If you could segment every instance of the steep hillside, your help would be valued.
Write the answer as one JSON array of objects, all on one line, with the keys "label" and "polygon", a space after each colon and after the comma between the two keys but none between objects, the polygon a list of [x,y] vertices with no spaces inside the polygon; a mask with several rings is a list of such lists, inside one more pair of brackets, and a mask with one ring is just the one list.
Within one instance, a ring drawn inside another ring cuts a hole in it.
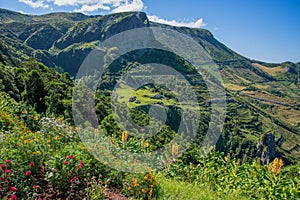
[{"label": "steep hillside", "polygon": [[[218,144],[219,150],[229,153],[236,157],[248,161],[254,158],[257,152],[256,143],[268,133],[272,133],[275,137],[277,156],[281,156],[289,163],[296,163],[300,158],[300,91],[300,63],[290,63],[272,64],[248,59],[236,53],[214,38],[208,30],[182,27],[176,27],[150,22],[144,12],[134,12],[120,13],[103,16],[88,16],[78,13],[56,13],[38,16],[26,15],[0,8],[0,58],[1,66],[12,65],[22,68],[24,59],[34,58],[48,66],[75,75],[82,62],[86,57],[100,42],[114,35],[127,30],[143,27],[162,27],[177,30],[190,36],[198,42],[209,54],[217,64],[223,78],[228,97],[227,114],[224,130]],[[206,86],[199,83],[199,77],[191,75],[190,65],[185,63],[177,57],[159,52],[152,52],[153,59],[160,59],[167,56],[171,65],[187,76],[191,76],[194,87],[203,103],[199,102],[201,108],[204,114],[209,113],[209,100]],[[150,86],[137,91],[136,97],[140,101],[131,103],[131,108],[139,108],[150,103],[159,103],[150,98],[157,93],[165,94],[167,91]],[[107,99],[110,93],[103,90],[98,99],[97,111],[104,121],[111,120],[108,118],[109,111],[102,111],[107,107]],[[125,72],[115,68],[106,74],[105,83],[103,89],[111,90],[114,83],[120,73]],[[138,62],[145,62],[143,54],[127,55],[125,63],[119,64],[127,69],[133,66],[132,62],[136,62],[136,55],[140,55]],[[172,94],[169,99],[163,99],[162,102],[168,107]],[[133,89],[124,87],[125,93]],[[17,90],[12,93],[22,96]],[[101,103],[102,99],[106,99],[106,103]],[[170,122],[170,128],[176,123]],[[142,96],[146,92],[149,96]],[[4,79],[2,75],[0,79]]]}]

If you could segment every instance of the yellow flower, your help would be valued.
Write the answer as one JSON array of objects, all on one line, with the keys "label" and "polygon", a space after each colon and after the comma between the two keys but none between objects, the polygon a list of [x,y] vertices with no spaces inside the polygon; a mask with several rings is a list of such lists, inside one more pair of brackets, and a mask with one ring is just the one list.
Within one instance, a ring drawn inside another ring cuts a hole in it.
[{"label": "yellow flower", "polygon": [[175,144],[172,144],[172,155],[174,156],[178,155],[179,150],[179,146],[176,142]]},{"label": "yellow flower", "polygon": [[148,142],[144,142],[142,145],[143,148],[146,148],[150,145],[149,144]]},{"label": "yellow flower", "polygon": [[29,144],[30,143],[30,139],[29,141],[28,139],[24,141],[24,144]]},{"label": "yellow flower", "polygon": [[47,143],[50,143],[51,141],[52,140],[47,140]]},{"label": "yellow flower", "polygon": [[128,187],[128,190],[131,190],[131,187]]},{"label": "yellow flower", "polygon": [[134,193],[134,191],[132,190],[130,192],[132,196]]},{"label": "yellow flower", "polygon": [[39,151],[35,151],[37,152],[33,152],[33,155],[41,155],[41,152]]},{"label": "yellow flower", "polygon": [[38,119],[39,119],[37,115],[34,116],[34,121],[38,121]]},{"label": "yellow flower", "polygon": [[35,142],[39,142],[39,141],[36,137],[34,140]]},{"label": "yellow flower", "polygon": [[140,191],[142,191],[142,193],[146,193],[146,190],[144,188]]},{"label": "yellow flower", "polygon": [[128,138],[128,134],[125,130],[123,133],[122,131],[122,143],[123,143],[127,142]]},{"label": "yellow flower", "polygon": [[56,140],[60,139],[59,138],[58,134],[57,137],[56,135],[54,139]]},{"label": "yellow flower", "polygon": [[278,174],[282,171],[284,164],[282,159],[280,158],[275,158],[273,162],[271,167],[269,166],[268,165],[268,170],[269,170],[274,173],[277,174]]}]

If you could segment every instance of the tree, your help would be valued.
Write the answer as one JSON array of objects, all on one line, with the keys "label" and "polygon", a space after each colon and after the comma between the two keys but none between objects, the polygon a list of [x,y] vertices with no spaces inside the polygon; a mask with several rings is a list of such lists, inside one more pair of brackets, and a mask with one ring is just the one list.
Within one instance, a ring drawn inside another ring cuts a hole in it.
[{"label": "tree", "polygon": [[44,83],[38,72],[39,71],[33,70],[29,73],[28,77],[27,81],[26,79],[25,90],[26,92],[24,98],[30,105],[32,105],[37,112],[44,112],[46,111],[45,98],[45,93]]}]

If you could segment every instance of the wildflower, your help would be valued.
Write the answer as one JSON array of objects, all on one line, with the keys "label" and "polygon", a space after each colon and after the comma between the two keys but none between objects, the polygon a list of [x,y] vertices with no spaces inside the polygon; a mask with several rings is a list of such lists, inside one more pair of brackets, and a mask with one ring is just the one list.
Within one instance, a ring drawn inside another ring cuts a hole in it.
[{"label": "wildflower", "polygon": [[68,161],[63,161],[65,162],[62,164],[67,165],[70,163]]},{"label": "wildflower", "polygon": [[128,186],[128,190],[131,190],[133,188],[129,187]]},{"label": "wildflower", "polygon": [[30,167],[34,168],[33,167],[35,166],[34,162],[30,162]]},{"label": "wildflower", "polygon": [[3,163],[0,167],[2,170],[6,169],[6,165],[4,164]]},{"label": "wildflower", "polygon": [[132,178],[132,182],[134,186],[134,187],[138,187],[140,185],[137,183],[137,179],[136,178]]},{"label": "wildflower", "polygon": [[75,161],[76,157],[74,156],[72,156],[70,155],[65,158],[70,159],[74,159]]},{"label": "wildflower", "polygon": [[76,184],[80,183],[79,182],[79,180],[77,176],[74,176],[70,181],[70,183],[74,183],[73,182]]},{"label": "wildflower", "polygon": [[149,192],[148,200],[149,199],[150,200],[152,196],[153,191],[152,187]]},{"label": "wildflower", "polygon": [[225,161],[228,162],[230,161],[231,157],[230,153],[229,152],[225,158]]},{"label": "wildflower", "polygon": [[144,180],[147,180],[148,179],[148,175],[147,173],[144,177]]},{"label": "wildflower", "polygon": [[179,145],[175,143],[176,144],[172,144],[172,154],[173,156],[178,155],[179,149]]},{"label": "wildflower", "polygon": [[122,143],[123,143],[127,142],[128,138],[128,134],[125,130],[123,133],[122,131]]},{"label": "wildflower", "polygon": [[80,162],[80,168],[83,168],[84,166],[84,164],[82,160]]},{"label": "wildflower", "polygon": [[47,142],[48,143],[50,143],[52,141],[48,139]]},{"label": "wildflower", "polygon": [[59,138],[58,134],[57,136],[55,136],[54,140],[58,140]]},{"label": "wildflower", "polygon": [[26,176],[30,176],[31,175],[31,171],[29,170],[27,171],[26,172]]},{"label": "wildflower", "polygon": [[146,148],[150,145],[149,144],[148,142],[144,142],[142,147],[145,148]]},{"label": "wildflower", "polygon": [[284,164],[282,159],[275,158],[273,162],[271,167],[270,167],[267,169],[273,172],[273,173],[278,174],[282,171]]},{"label": "wildflower", "polygon": [[12,161],[10,160],[6,160],[6,163],[10,163]]},{"label": "wildflower", "polygon": [[39,185],[38,187],[35,183],[33,186],[33,187],[36,191],[39,187]]},{"label": "wildflower", "polygon": [[142,191],[142,193],[146,193],[146,190],[144,188],[140,191]]},{"label": "wildflower", "polygon": [[18,199],[16,195],[14,194],[13,194],[10,199],[11,200],[17,200]]},{"label": "wildflower", "polygon": [[4,172],[7,174],[8,174],[12,171],[9,169],[8,169]]},{"label": "wildflower", "polygon": [[26,139],[28,140],[24,140],[24,144],[29,144],[30,142],[30,140]]},{"label": "wildflower", "polygon": [[10,190],[14,192],[18,191],[17,190],[17,188],[15,187],[11,187]]},{"label": "wildflower", "polygon": [[41,155],[41,152],[39,151],[35,152],[33,152],[33,155],[38,155],[36,154]]}]

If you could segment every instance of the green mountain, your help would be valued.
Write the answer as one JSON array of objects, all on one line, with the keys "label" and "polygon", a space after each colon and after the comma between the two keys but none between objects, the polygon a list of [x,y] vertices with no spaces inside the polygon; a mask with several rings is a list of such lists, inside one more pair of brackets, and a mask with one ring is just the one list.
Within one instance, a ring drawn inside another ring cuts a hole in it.
[{"label": "green mountain", "polygon": [[[254,159],[258,151],[257,144],[263,146],[264,151],[270,153],[272,157],[283,157],[287,163],[294,163],[300,160],[300,80],[299,76],[300,70],[300,63],[293,63],[289,62],[273,64],[248,59],[236,53],[217,40],[208,30],[177,27],[150,22],[144,12],[132,12],[120,13],[103,16],[88,16],[78,13],[55,13],[39,16],[22,14],[0,8],[0,56],[1,68],[13,77],[17,76],[2,66],[12,65],[20,68],[24,66],[23,61],[33,58],[51,68],[56,68],[61,71],[67,72],[74,77],[81,64],[88,54],[102,41],[118,33],[140,27],[163,27],[177,30],[190,36],[198,42],[209,54],[218,66],[224,81],[228,99],[225,128],[219,140],[217,147],[220,151],[231,154],[246,161]],[[140,108],[150,102],[151,96],[158,92],[164,94],[168,93],[163,89],[159,89],[149,86],[138,90],[135,97],[139,100],[131,103],[131,108]],[[206,114],[209,110],[209,101],[205,85],[197,84],[197,77],[192,77],[193,85],[206,105],[201,105]],[[166,56],[176,61],[172,63],[181,73],[192,74],[187,65],[178,58],[158,52],[154,52],[155,57],[159,59]],[[106,80],[105,88],[110,90],[121,69],[111,69]],[[107,121],[109,112],[102,111],[107,105],[98,102],[97,108],[103,121]],[[17,100],[17,96],[22,96],[21,92],[16,89],[10,93],[12,87],[5,85],[4,90]],[[132,67],[133,58],[128,56],[125,66]],[[161,100],[164,104],[170,108],[169,112],[173,112],[167,101],[173,98],[171,94],[169,99]],[[9,81],[0,75],[2,83]],[[271,151],[272,147],[277,151],[275,156]],[[157,103],[161,101],[151,99],[151,103]],[[170,122],[169,127],[174,128],[174,122]],[[122,88],[127,92],[133,88]],[[142,57],[139,62],[144,62]],[[104,92],[102,98],[106,98]],[[148,96],[142,95],[148,92]],[[17,84],[13,81],[12,85]]]}]

